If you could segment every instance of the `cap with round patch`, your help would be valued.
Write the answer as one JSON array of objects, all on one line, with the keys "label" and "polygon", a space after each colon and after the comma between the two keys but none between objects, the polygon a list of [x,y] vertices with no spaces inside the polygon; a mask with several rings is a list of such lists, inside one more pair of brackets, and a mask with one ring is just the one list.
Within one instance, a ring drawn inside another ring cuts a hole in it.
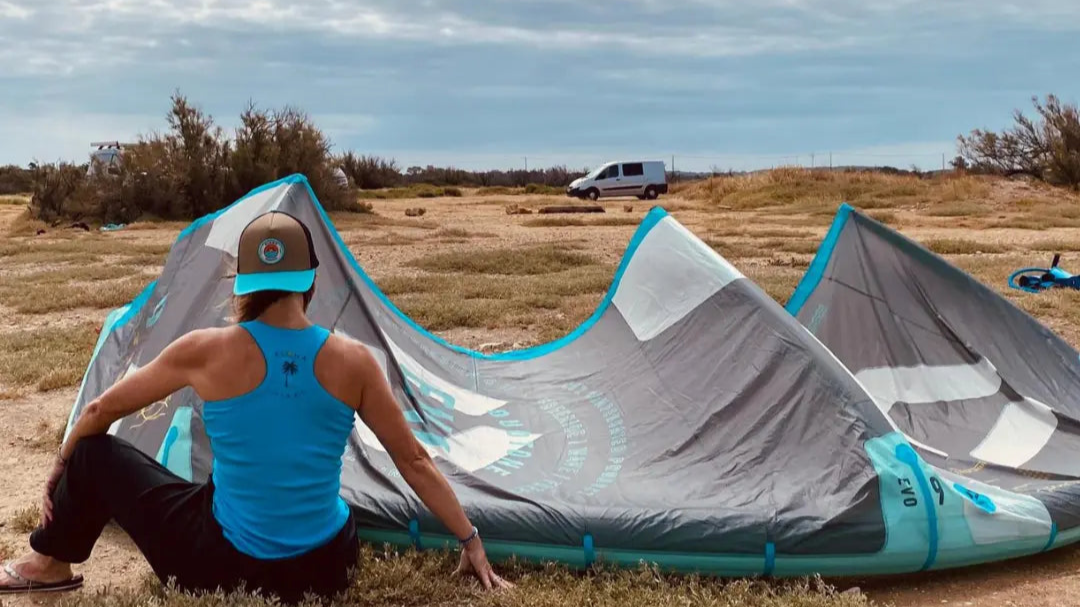
[{"label": "cap with round patch", "polygon": [[241,235],[238,249],[237,274],[234,284],[234,294],[243,295],[260,291],[277,290],[292,292],[306,292],[313,284],[318,263],[310,233],[304,224],[289,214],[278,211],[271,211],[256,218],[246,226]]}]

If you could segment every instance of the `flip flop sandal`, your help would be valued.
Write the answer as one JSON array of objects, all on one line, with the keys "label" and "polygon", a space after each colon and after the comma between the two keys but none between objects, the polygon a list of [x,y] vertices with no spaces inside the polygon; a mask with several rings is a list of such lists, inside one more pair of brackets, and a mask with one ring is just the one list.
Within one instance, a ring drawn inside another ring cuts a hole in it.
[{"label": "flip flop sandal", "polygon": [[49,583],[39,582],[29,580],[23,577],[16,572],[10,563],[4,565],[4,572],[13,580],[17,581],[18,584],[6,586],[0,586],[0,595],[21,593],[56,592],[74,590],[83,586],[83,575],[77,575],[70,579],[65,581]]}]

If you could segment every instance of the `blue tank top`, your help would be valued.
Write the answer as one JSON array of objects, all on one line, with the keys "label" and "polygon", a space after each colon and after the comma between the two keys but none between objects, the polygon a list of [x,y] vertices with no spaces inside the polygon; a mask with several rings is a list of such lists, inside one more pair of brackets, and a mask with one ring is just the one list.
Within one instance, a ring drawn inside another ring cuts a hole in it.
[{"label": "blue tank top", "polygon": [[353,426],[355,411],[323,389],[313,372],[315,359],[330,332],[316,325],[302,330],[279,328],[255,321],[240,324],[251,334],[261,350],[267,366],[264,380],[255,390],[235,398],[204,403],[203,419],[213,454],[213,512],[227,539],[241,552],[260,559],[279,559],[299,555],[328,542],[343,528],[349,509],[339,493],[342,458]]}]

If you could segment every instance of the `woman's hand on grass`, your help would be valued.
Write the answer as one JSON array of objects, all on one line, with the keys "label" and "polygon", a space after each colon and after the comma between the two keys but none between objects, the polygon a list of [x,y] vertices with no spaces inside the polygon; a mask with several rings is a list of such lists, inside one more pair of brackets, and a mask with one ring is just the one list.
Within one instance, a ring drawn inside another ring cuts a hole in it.
[{"label": "woman's hand on grass", "polygon": [[480,538],[475,536],[462,550],[458,568],[455,572],[455,575],[475,574],[487,590],[495,589],[509,589],[515,587],[512,583],[503,579],[494,572],[488,560]]}]

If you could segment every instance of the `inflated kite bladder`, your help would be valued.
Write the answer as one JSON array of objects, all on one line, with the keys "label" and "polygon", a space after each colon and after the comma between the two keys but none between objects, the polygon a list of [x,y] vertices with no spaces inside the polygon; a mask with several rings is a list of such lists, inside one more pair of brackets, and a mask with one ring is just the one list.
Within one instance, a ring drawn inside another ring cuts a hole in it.
[{"label": "inflated kite bladder", "polygon": [[1055,253],[1050,268],[1026,268],[1015,271],[1009,278],[1008,283],[1011,288],[1034,293],[1038,293],[1053,288],[1068,288],[1080,290],[1080,276],[1073,275],[1057,266],[1062,255]]}]

